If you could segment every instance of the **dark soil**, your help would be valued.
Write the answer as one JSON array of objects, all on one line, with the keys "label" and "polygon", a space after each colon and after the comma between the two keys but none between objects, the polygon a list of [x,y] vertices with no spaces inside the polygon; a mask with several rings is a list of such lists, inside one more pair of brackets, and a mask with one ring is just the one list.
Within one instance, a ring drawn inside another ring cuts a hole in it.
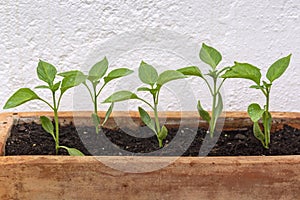
[{"label": "dark soil", "polygon": [[[271,155],[300,155],[300,130],[285,125],[282,130],[271,134],[271,144],[269,149],[264,149],[259,141],[253,135],[251,127],[238,131],[222,132],[219,138],[217,133],[215,138],[210,138],[204,129],[193,130],[188,128],[174,129],[169,129],[169,133],[164,143],[164,148],[159,148],[157,140],[155,135],[149,136],[152,132],[146,127],[142,127],[134,132],[128,129],[124,130],[118,129],[119,130],[102,129],[99,134],[95,134],[95,127],[77,127],[76,129],[72,123],[68,126],[60,127],[60,145],[76,148],[83,152],[86,155],[132,155],[155,156],[192,156],[207,155],[212,156]],[[50,134],[44,131],[40,124],[31,123],[13,126],[11,135],[7,141],[5,150],[7,155],[55,155],[55,144]],[[67,155],[67,153],[63,148],[59,150],[59,155]],[[216,145],[214,141],[217,141]]]}]

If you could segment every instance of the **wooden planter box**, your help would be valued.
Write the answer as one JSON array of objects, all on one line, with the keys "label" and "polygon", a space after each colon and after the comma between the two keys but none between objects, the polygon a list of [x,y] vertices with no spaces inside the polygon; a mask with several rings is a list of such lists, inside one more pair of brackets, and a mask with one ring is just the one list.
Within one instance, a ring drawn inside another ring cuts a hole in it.
[{"label": "wooden planter box", "polygon": [[[188,199],[287,199],[299,199],[300,193],[300,156],[271,156],[231,157],[181,157],[166,167],[156,171],[144,173],[130,173],[116,170],[108,167],[96,157],[88,156],[82,157],[60,156],[0,156],[0,199],[105,199]],[[4,113],[0,115],[0,150],[3,155],[4,145],[12,124],[18,121],[37,120],[37,116],[44,115],[52,116],[52,113],[39,112],[35,113]],[[108,157],[100,157],[105,163],[122,164],[162,164],[168,161],[168,157]],[[283,124],[288,124],[296,128],[300,128],[300,113],[273,113],[274,129],[281,129]],[[224,129],[233,129],[252,125],[246,113],[241,112],[227,113]],[[184,123],[190,123],[198,119],[200,126],[207,126],[204,122],[198,118],[198,113],[183,113]],[[162,114],[168,117],[167,124],[174,125],[180,120],[179,113],[174,112]],[[73,114],[69,112],[60,112],[61,123],[71,121]],[[128,117],[128,113],[116,112],[112,116],[120,119]],[[82,112],[82,123],[88,123],[90,113]],[[129,113],[135,120],[139,120],[137,112]],[[107,126],[115,127],[114,120],[110,119]]]}]

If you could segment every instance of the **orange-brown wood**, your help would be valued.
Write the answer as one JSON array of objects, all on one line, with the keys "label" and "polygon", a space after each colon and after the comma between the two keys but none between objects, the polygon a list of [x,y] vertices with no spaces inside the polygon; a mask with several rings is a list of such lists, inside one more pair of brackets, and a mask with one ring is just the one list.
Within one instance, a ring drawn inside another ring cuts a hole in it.
[{"label": "orange-brown wood", "polygon": [[[182,157],[173,162],[168,166],[157,171],[141,173],[130,173],[110,168],[106,165],[114,164],[125,165],[156,165],[169,162],[169,157],[82,157],[60,156],[0,156],[0,199],[121,199],[227,199],[298,199],[300,195],[300,156],[262,156],[240,157]],[[51,117],[53,113],[47,112],[36,112],[32,113],[6,113],[0,114],[0,145],[2,150],[7,136],[13,123],[34,120],[38,121],[38,116],[45,115]],[[201,120],[196,112],[186,112],[182,114],[178,112],[167,112],[160,115],[168,118],[166,122],[169,126],[175,126],[181,119],[187,124],[195,124],[195,119],[200,126],[206,126],[205,122]],[[246,112],[226,112],[225,129],[236,129],[252,125]],[[280,129],[285,123],[299,128],[300,113],[278,113],[273,114],[274,129]],[[83,119],[82,124],[89,123],[90,112],[81,112],[79,117],[76,113],[60,112],[60,123],[68,123],[73,120],[73,114],[78,119]],[[130,116],[136,120],[140,120],[137,112],[123,113],[115,111],[107,126],[116,127],[113,118],[124,119]],[[104,117],[102,111],[99,116]]]},{"label": "orange-brown wood", "polygon": [[[299,156],[261,157],[201,157],[180,158],[170,165],[160,170],[146,173],[128,173],[112,169],[99,162],[95,157],[39,156],[19,156],[17,157],[1,157],[0,184],[0,199],[82,199],[130,199],[134,200],[155,199],[222,199],[226,200],[231,199],[299,199],[300,191],[300,161]],[[133,159],[129,157],[101,157],[106,162],[132,164],[164,162],[164,158],[141,157]]]}]

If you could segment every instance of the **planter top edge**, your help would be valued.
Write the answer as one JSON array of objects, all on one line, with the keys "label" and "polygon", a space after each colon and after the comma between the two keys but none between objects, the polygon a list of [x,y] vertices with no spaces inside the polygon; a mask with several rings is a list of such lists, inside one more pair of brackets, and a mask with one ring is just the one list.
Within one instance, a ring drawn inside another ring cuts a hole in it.
[{"label": "planter top edge", "polygon": [[[51,117],[52,115],[53,117],[53,112],[49,111],[38,111],[36,112],[6,112],[0,113],[0,119],[5,118],[9,116],[13,116],[18,118],[25,117],[31,117],[42,116],[42,115]],[[165,117],[167,116],[173,118],[200,118],[198,112],[194,111],[164,111],[159,113],[161,117]],[[78,117],[76,116],[85,117],[90,117],[91,113],[91,111],[60,111],[59,113],[59,117]],[[271,112],[273,118],[281,118],[300,119],[300,112]],[[230,118],[249,118],[247,112],[241,111],[227,111],[229,112],[224,112],[221,116],[221,117]],[[135,117],[139,118],[139,112],[137,111],[113,111],[111,115],[111,117]],[[99,111],[98,113],[100,117],[104,117],[106,113],[105,111]]]},{"label": "planter top edge", "polygon": [[66,163],[64,164],[73,163],[82,163],[93,164],[100,163],[103,161],[113,163],[119,162],[120,163],[155,163],[155,162],[160,163],[168,162],[173,159],[175,164],[217,164],[221,165],[232,164],[247,164],[268,163],[272,164],[277,163],[293,163],[300,164],[300,155],[273,156],[238,156],[216,157],[178,157],[177,159],[173,157],[148,157],[142,156],[138,157],[126,156],[85,156],[81,157],[73,156],[44,156],[40,155],[36,156],[25,156],[8,156],[0,157],[0,161],[1,165],[21,164],[36,163],[45,163],[49,164]]}]

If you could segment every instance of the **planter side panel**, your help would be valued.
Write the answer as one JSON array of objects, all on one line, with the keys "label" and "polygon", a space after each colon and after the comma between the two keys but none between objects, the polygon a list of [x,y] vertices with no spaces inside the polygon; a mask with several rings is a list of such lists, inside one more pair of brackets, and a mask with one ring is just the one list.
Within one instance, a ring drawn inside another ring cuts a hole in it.
[{"label": "planter side panel", "polygon": [[[261,157],[249,158],[243,157],[239,158],[235,157],[223,158],[180,158],[175,162],[167,167],[158,171],[137,174],[118,171],[108,167],[92,157],[83,157],[79,158],[71,157],[43,157],[22,156],[18,157],[1,157],[0,184],[0,199],[136,199],[140,200],[147,199],[241,199],[297,199],[300,194],[300,161],[299,156],[293,157],[278,158],[274,157],[266,158]],[[142,163],[157,162],[164,162],[164,158],[142,158],[134,159],[126,157],[107,157],[107,162],[126,164],[130,162]]]}]

